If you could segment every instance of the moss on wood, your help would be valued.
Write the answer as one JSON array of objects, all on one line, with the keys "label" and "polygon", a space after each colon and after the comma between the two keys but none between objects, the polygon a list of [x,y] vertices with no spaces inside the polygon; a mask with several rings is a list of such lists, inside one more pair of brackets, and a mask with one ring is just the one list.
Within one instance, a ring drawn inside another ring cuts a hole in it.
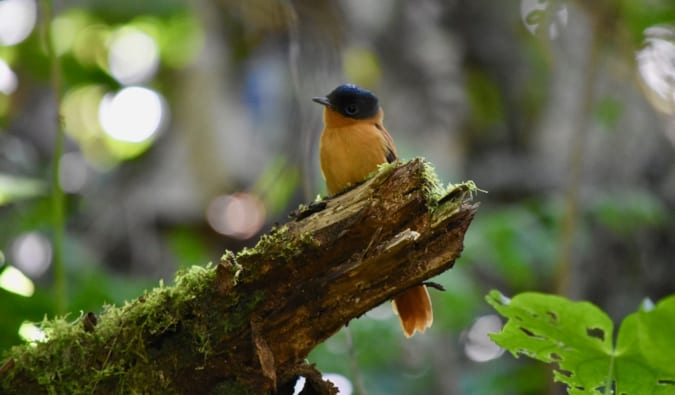
[{"label": "moss on wood", "polygon": [[347,323],[400,292],[450,268],[461,252],[463,236],[478,207],[469,202],[477,187],[470,182],[445,188],[440,183],[430,165],[420,159],[384,166],[369,180],[340,195],[300,209],[311,210],[264,235],[255,247],[236,253],[226,252],[217,265],[196,266],[178,273],[173,286],[160,285],[120,307],[104,306],[95,326],[89,313],[75,319],[59,318],[42,322],[48,340],[11,348],[0,362],[10,361],[0,372],[0,392],[11,394],[153,393],[256,394],[289,391],[298,375],[306,376],[310,393],[332,394],[335,388],[321,381],[320,374],[304,361],[308,353]]}]

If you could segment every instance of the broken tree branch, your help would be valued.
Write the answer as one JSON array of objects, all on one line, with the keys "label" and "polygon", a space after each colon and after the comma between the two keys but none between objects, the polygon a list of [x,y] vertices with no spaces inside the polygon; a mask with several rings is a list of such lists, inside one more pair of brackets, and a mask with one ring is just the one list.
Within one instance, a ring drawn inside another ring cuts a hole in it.
[{"label": "broken tree branch", "polygon": [[447,190],[439,186],[434,173],[423,160],[416,160],[384,166],[374,177],[345,193],[301,210],[294,220],[276,227],[253,248],[236,254],[226,253],[216,267],[195,267],[177,276],[175,287],[160,286],[122,307],[106,307],[97,320],[87,315],[73,322],[58,319],[42,323],[49,340],[31,345],[18,346],[9,351],[3,360],[12,361],[0,374],[0,392],[7,393],[291,393],[297,376],[306,376],[305,394],[333,394],[336,389],[321,380],[320,373],[303,361],[312,349],[354,319],[406,289],[416,285],[450,268],[460,254],[464,235],[477,209],[470,201],[473,183],[466,183]]}]

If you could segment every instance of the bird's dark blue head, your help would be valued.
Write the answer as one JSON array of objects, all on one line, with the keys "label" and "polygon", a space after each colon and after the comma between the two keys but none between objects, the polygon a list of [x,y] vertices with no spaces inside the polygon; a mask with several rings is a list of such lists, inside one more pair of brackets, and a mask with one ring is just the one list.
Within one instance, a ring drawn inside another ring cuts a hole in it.
[{"label": "bird's dark blue head", "polygon": [[325,97],[314,97],[313,101],[324,105],[346,117],[356,119],[366,119],[375,116],[379,110],[379,105],[378,98],[369,91],[352,84],[345,84],[337,87]]}]

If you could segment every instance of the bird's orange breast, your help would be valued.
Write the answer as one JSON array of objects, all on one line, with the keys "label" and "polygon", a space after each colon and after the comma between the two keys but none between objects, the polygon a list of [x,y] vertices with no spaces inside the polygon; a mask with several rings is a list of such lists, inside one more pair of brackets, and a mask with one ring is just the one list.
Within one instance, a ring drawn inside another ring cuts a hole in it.
[{"label": "bird's orange breast", "polygon": [[378,165],[387,162],[385,146],[386,141],[382,133],[374,124],[382,118],[381,111],[378,115],[379,119],[355,120],[342,117],[326,108],[324,118],[326,126],[321,137],[320,146],[320,156],[321,168],[330,194],[335,194],[358,182],[362,181],[371,173],[377,170]]}]

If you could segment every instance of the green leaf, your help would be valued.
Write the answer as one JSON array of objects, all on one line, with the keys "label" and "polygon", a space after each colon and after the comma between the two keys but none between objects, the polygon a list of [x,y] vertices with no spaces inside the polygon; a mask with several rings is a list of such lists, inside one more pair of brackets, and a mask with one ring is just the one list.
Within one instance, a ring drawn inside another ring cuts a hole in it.
[{"label": "green leaf", "polygon": [[554,380],[568,384],[569,394],[594,394],[609,393],[613,387],[616,394],[675,394],[675,367],[672,362],[672,353],[675,348],[675,297],[667,298],[650,311],[642,310],[627,317],[622,324],[617,340],[617,347],[613,346],[613,322],[603,311],[589,302],[574,302],[559,296],[534,293],[524,293],[509,299],[497,291],[491,291],[486,300],[508,320],[500,333],[491,335],[492,340],[516,356],[523,355],[548,363],[556,362],[559,366],[554,372]]},{"label": "green leaf", "polygon": [[616,351],[617,367],[614,373],[616,383],[617,393],[638,394],[638,393],[671,394],[675,393],[675,366],[673,362],[673,352],[675,348],[675,339],[673,335],[675,331],[675,294],[663,300],[654,308],[648,311],[643,309],[626,317],[621,326],[618,337]]}]

